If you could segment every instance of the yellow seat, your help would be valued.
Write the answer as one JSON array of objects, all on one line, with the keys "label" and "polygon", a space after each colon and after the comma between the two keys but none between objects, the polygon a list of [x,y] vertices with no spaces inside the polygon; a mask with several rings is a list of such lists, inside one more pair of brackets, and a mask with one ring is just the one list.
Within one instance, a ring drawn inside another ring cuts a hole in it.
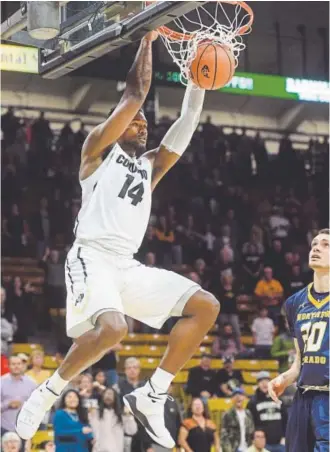
[{"label": "yellow seat", "polygon": [[255,393],[257,386],[255,385],[245,384],[244,383],[243,388],[247,396],[253,396]]},{"label": "yellow seat", "polygon": [[44,358],[44,365],[43,367],[47,369],[57,369],[58,365],[56,361],[56,358],[52,356],[48,355],[47,354]]},{"label": "yellow seat", "polygon": [[[126,345],[132,344],[151,345],[162,345],[166,346],[168,342],[169,335],[161,334],[143,334],[129,333],[121,342]],[[206,336],[203,340],[201,345],[204,346],[211,345],[214,339],[212,336]]]},{"label": "yellow seat", "polygon": [[161,359],[153,358],[142,358],[140,361],[142,371],[143,370],[152,370],[159,366],[160,360]]},{"label": "yellow seat", "polygon": [[[232,407],[232,400],[229,398],[212,398],[208,400],[208,407],[210,411],[211,412],[221,411],[220,412],[226,411]],[[246,406],[248,402],[248,399],[244,401],[244,406]]]},{"label": "yellow seat", "polygon": [[230,398],[212,398],[208,400],[208,407],[210,411],[210,412],[221,411],[219,412],[225,411],[231,408],[232,406],[232,402]]},{"label": "yellow seat", "polygon": [[25,354],[29,355],[31,354],[33,350],[40,349],[42,349],[42,346],[39,344],[18,343],[17,343],[14,343],[12,346],[12,354],[24,353]]},{"label": "yellow seat", "polygon": [[141,334],[129,333],[122,341],[123,344],[149,344],[149,343],[158,345],[159,344],[166,344],[168,341],[168,335],[148,334]]},{"label": "yellow seat", "polygon": [[180,371],[175,377],[173,381],[173,383],[184,384],[187,382],[188,376],[188,371]]},{"label": "yellow seat", "polygon": [[234,368],[236,369],[247,370],[253,370],[257,371],[264,370],[277,370],[278,368],[278,362],[275,360],[254,360],[256,359],[250,360],[246,359],[242,360],[239,359],[234,362]]},{"label": "yellow seat", "polygon": [[39,450],[44,442],[53,441],[54,441],[54,432],[51,430],[47,430],[43,431],[38,431],[32,439],[32,444],[31,442],[32,450],[35,451]]},{"label": "yellow seat", "polygon": [[253,337],[251,336],[241,336],[241,341],[243,345],[253,345]]}]

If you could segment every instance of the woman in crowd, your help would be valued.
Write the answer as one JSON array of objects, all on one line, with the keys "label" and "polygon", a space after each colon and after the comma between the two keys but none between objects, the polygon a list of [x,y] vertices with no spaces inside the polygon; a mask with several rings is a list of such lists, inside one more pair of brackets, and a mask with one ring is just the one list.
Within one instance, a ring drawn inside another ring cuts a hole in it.
[{"label": "woman in crowd", "polygon": [[103,370],[97,369],[94,375],[93,387],[93,391],[94,395],[99,396],[104,392],[107,387],[107,384],[105,372]]},{"label": "woman in crowd", "polygon": [[93,439],[92,429],[88,424],[87,410],[83,406],[81,397],[77,391],[70,389],[62,396],[59,409],[56,412],[54,418],[54,434],[55,438],[56,452],[90,452]]},{"label": "woman in crowd", "polygon": [[79,388],[79,393],[82,400],[83,405],[89,412],[94,409],[98,409],[99,392],[93,385],[93,379],[92,374],[86,373],[81,375],[80,379]]},{"label": "woman in crowd", "polygon": [[93,410],[90,414],[90,420],[94,434],[95,442],[93,452],[125,452],[130,450],[130,438],[137,433],[137,425],[132,415],[124,411],[123,415],[119,396],[113,388],[108,388],[103,392],[98,410]]},{"label": "woman in crowd", "polygon": [[50,371],[45,369],[43,369],[44,361],[44,352],[41,350],[34,350],[31,354],[31,369],[26,372],[26,376],[27,375],[38,385],[42,384],[44,381],[50,377]]},{"label": "woman in crowd", "polygon": [[220,443],[215,424],[210,419],[207,408],[200,398],[194,398],[188,411],[188,418],[184,420],[179,432],[179,443],[185,452],[210,452],[213,445],[215,452],[220,452]]}]

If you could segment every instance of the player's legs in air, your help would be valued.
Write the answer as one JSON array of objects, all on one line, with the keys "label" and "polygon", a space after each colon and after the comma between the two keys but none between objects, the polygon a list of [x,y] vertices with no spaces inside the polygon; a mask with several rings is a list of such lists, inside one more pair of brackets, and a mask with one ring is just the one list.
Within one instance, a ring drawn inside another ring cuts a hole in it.
[{"label": "player's legs in air", "polygon": [[[97,314],[95,327],[75,339],[73,345],[59,368],[52,377],[33,392],[29,400],[24,404],[17,421],[17,431],[23,439],[31,438],[37,430],[45,414],[51,407],[69,382],[73,378],[98,361],[111,347],[120,342],[127,333],[127,325],[122,311],[139,319],[145,319],[152,326],[161,325],[172,315],[181,317],[173,328],[169,337],[168,346],[159,366],[150,380],[146,385],[128,396],[125,403],[142,423],[155,441],[167,447],[174,447],[174,442],[165,426],[164,406],[167,399],[167,390],[175,375],[190,358],[216,320],[220,305],[213,295],[202,290],[197,284],[172,272],[144,267],[137,263],[136,278],[145,270],[145,276],[151,275],[145,285],[130,283],[127,298],[132,311],[122,305],[120,294],[109,270],[93,260],[89,261],[87,253],[84,249],[83,255],[88,273],[90,293],[86,293],[82,305],[86,299],[86,308],[82,306],[81,318],[91,318],[86,310],[90,309]],[[109,304],[109,296],[114,310],[103,312],[98,307],[99,300],[102,300],[100,307]],[[131,279],[128,273],[127,280]],[[138,313],[139,309],[141,313],[140,318]],[[144,298],[146,303],[141,303]],[[158,272],[159,276],[153,276]],[[73,261],[73,272],[75,266]]]}]

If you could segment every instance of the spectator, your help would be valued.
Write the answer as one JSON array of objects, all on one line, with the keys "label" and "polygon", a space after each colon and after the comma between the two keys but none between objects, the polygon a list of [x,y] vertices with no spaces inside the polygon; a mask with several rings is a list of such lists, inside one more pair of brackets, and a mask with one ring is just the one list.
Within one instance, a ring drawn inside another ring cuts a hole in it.
[{"label": "spectator", "polygon": [[282,207],[274,206],[272,210],[272,214],[269,219],[269,224],[271,232],[272,238],[274,239],[278,239],[282,241],[287,238],[290,227],[290,223],[288,219],[284,216]]},{"label": "spectator", "polygon": [[18,353],[17,356],[21,359],[22,363],[22,374],[26,374],[26,373],[28,369],[30,359],[29,356],[24,353]]},{"label": "spectator", "polygon": [[223,327],[223,333],[216,336],[212,345],[212,354],[218,357],[233,356],[237,356],[244,352],[243,346],[240,344],[238,348],[237,342],[237,338],[234,334],[232,325],[229,323],[225,323]]},{"label": "spectator", "polygon": [[4,141],[4,147],[7,147],[14,143],[16,136],[17,131],[19,127],[19,121],[17,117],[15,117],[14,111],[13,107],[9,106],[7,112],[1,116],[1,128],[3,133]]},{"label": "spectator", "polygon": [[265,267],[272,267],[275,277],[281,281],[283,281],[285,277],[284,266],[284,257],[283,246],[281,241],[277,239],[272,241],[272,246],[270,250],[266,253],[265,260]]},{"label": "spectator", "polygon": [[184,420],[180,429],[179,438],[179,443],[185,452],[210,452],[213,445],[215,452],[220,452],[219,438],[214,424],[210,419],[206,405],[203,402],[200,398],[195,398],[192,402],[187,414],[187,418]]},{"label": "spectator", "polygon": [[42,259],[41,264],[45,271],[45,281],[46,285],[45,290],[47,297],[50,310],[58,310],[65,309],[66,292],[65,285],[65,281],[64,266],[62,260],[61,260],[59,251],[55,249],[46,248],[45,253]]},{"label": "spectator", "polygon": [[241,339],[240,341],[241,334],[237,306],[237,299],[239,295],[237,287],[234,282],[234,279],[231,271],[223,271],[220,276],[220,284],[216,280],[210,287],[210,291],[220,300],[221,306],[221,315],[220,313],[217,322],[221,328],[226,324],[230,324],[233,330],[236,342],[237,348],[239,351],[241,348]]},{"label": "spectator", "polygon": [[94,377],[93,386],[94,390],[93,391],[95,395],[100,396],[102,395],[107,388],[107,382],[105,372],[99,369],[95,372]]},{"label": "spectator", "polygon": [[42,197],[40,201],[40,207],[38,211],[34,213],[31,219],[31,231],[37,242],[37,257],[41,259],[44,254],[46,249],[49,245],[51,234],[50,214],[48,207],[48,201],[46,197]]},{"label": "spectator", "polygon": [[137,254],[139,258],[139,260],[144,261],[145,257],[148,252],[155,253],[153,254],[157,255],[159,242],[157,238],[156,239],[155,231],[152,225],[148,224],[147,230],[140,248]]},{"label": "spectator", "polygon": [[118,395],[113,388],[109,388],[104,391],[100,401],[99,409],[91,412],[90,419],[95,441],[93,452],[125,452],[129,450],[130,443],[124,442],[124,433],[126,434],[126,438],[128,439],[137,433],[137,425],[133,416],[128,412],[124,411],[123,415],[120,400]]},{"label": "spectator", "polygon": [[262,307],[259,312],[259,317],[255,318],[252,324],[251,328],[253,335],[253,340],[255,347],[255,352],[256,356],[260,359],[265,359],[269,358],[270,354],[270,350],[272,345],[275,331],[274,322],[268,316],[268,310],[266,307]]},{"label": "spectator", "polygon": [[286,371],[290,366],[292,364],[295,353],[295,349],[293,340],[292,336],[288,333],[288,327],[286,318],[281,317],[281,320],[279,326],[280,334],[275,337],[271,349],[271,357],[278,360],[279,366],[279,372],[282,373]]},{"label": "spectator", "polygon": [[271,452],[285,452],[285,448],[282,444],[284,440],[287,418],[287,414],[285,408],[280,404],[273,401],[268,393],[268,384],[270,380],[270,374],[266,371],[262,371],[257,374],[257,381],[258,387],[255,394],[248,403],[247,408],[252,414],[254,422],[256,428],[265,431],[267,445],[266,448]]},{"label": "spectator", "polygon": [[85,130],[85,126],[83,122],[81,121],[80,125],[80,129],[74,134],[74,140],[76,148],[78,153],[80,153],[83,144],[87,136],[87,131]]},{"label": "spectator", "polygon": [[247,450],[247,452],[271,452],[267,449],[265,449],[266,443],[266,438],[265,434],[262,430],[258,429],[256,429],[253,434],[253,444]]},{"label": "spectator", "polygon": [[49,121],[45,119],[43,110],[41,111],[38,119],[36,119],[32,125],[31,129],[32,137],[31,135],[32,146],[40,153],[43,149],[48,149],[50,145],[50,141],[52,140],[53,134],[50,128]]},{"label": "spectator", "polygon": [[120,378],[118,382],[119,393],[121,397],[122,397],[131,392],[135,389],[144,385],[146,383],[142,380],[140,380],[140,363],[138,359],[131,357],[133,358],[127,358],[124,365],[125,373],[125,377]]},{"label": "spectator", "polygon": [[260,276],[262,268],[264,252],[264,248],[262,244],[256,241],[256,234],[252,233],[250,242],[246,242],[243,246],[242,251],[242,282],[246,292],[250,295],[252,293]]},{"label": "spectator", "polygon": [[[125,372],[125,377],[119,378],[118,383],[115,387],[118,391],[122,401],[122,397],[131,392],[138,387],[142,387],[145,383],[144,381],[140,379],[140,363],[138,359],[132,357],[126,359],[124,364]],[[133,436],[132,441],[132,452],[140,452],[142,448],[142,450],[147,450],[147,452],[152,452],[152,441],[145,431],[145,430],[139,423],[137,434]]]},{"label": "spectator", "polygon": [[272,317],[276,320],[280,313],[281,304],[280,304],[283,298],[284,291],[283,287],[279,281],[273,278],[273,272],[271,267],[265,267],[264,271],[264,275],[263,279],[259,280],[255,289],[255,294],[261,302],[263,306],[267,307]]},{"label": "spectator", "polygon": [[52,322],[52,327],[56,342],[57,348],[61,348],[62,344],[66,342],[65,319],[66,297],[65,278],[64,265],[58,250],[47,248],[40,264],[45,271],[45,293],[48,307]]},{"label": "spectator", "polygon": [[174,233],[171,227],[167,222],[166,216],[162,215],[159,219],[158,223],[155,229],[155,235],[159,242],[158,248],[159,250],[159,256],[160,260],[165,268],[169,268],[172,263],[172,245],[175,239]]},{"label": "spectator", "polygon": [[6,432],[2,437],[2,452],[20,452],[21,450],[22,442],[19,436],[14,432]]},{"label": "spectator", "polygon": [[42,448],[42,452],[55,452],[55,443],[52,441],[45,441],[45,442],[41,444]]},{"label": "spectator", "polygon": [[189,371],[187,384],[186,389],[186,393],[194,397],[200,397],[204,399],[210,398],[213,394],[213,390],[215,371],[211,369],[211,356],[206,354],[202,354],[200,365],[190,369]]},{"label": "spectator", "polygon": [[5,316],[11,323],[17,321],[17,329],[14,336],[14,342],[19,343],[23,343],[28,342],[28,337],[32,329],[31,327],[33,316],[33,308],[31,296],[34,290],[29,283],[23,284],[22,280],[19,276],[15,276],[12,284],[8,291],[8,298],[6,303]]},{"label": "spectator", "polygon": [[306,286],[306,280],[304,275],[302,274],[300,265],[293,265],[290,273],[287,278],[286,289],[286,296],[288,297],[302,289]]},{"label": "spectator", "polygon": [[252,441],[252,436],[254,429],[254,424],[252,415],[249,410],[244,409],[244,403],[246,399],[244,391],[238,387],[232,394],[233,408],[226,411],[223,417],[221,425],[221,435],[220,433],[222,452],[246,452]]},{"label": "spectator", "polygon": [[70,389],[63,394],[59,408],[55,413],[53,424],[54,424],[54,431],[56,452],[90,452],[93,438],[92,428],[89,425],[87,412],[83,406],[83,403],[81,397],[77,391]]},{"label": "spectator", "polygon": [[236,390],[236,389],[240,388],[243,383],[243,379],[241,371],[233,369],[234,359],[228,356],[223,359],[223,368],[217,371],[214,378],[214,388],[215,394],[219,397],[231,397]]},{"label": "spectator", "polygon": [[94,389],[93,384],[93,379],[91,374],[87,373],[81,375],[79,386],[79,395],[81,399],[83,406],[88,412],[98,408],[99,391]]},{"label": "spectator", "polygon": [[32,392],[36,388],[36,384],[27,376],[23,375],[22,368],[22,363],[21,359],[14,355],[9,358],[9,365],[10,373],[7,374],[1,377],[1,435],[9,431],[15,431],[15,426],[16,418],[18,414],[19,410],[22,405],[28,398]]},{"label": "spectator", "polygon": [[43,369],[44,361],[44,352],[41,350],[35,350],[31,352],[31,369],[26,372],[26,375],[30,377],[36,384],[38,386],[41,384],[50,377],[51,374],[49,370]]},{"label": "spectator", "polygon": [[204,259],[200,258],[199,258],[195,260],[194,265],[194,270],[198,275],[200,279],[202,287],[207,288],[209,284],[209,272],[205,263]]},{"label": "spectator", "polygon": [[205,233],[203,236],[204,243],[206,254],[205,260],[206,259],[208,264],[211,264],[213,260],[214,254],[214,249],[216,240],[216,236],[213,234],[211,225],[207,223]]},{"label": "spectator", "polygon": [[219,272],[228,271],[232,271],[232,273],[236,273],[235,272],[234,254],[232,249],[229,244],[227,244],[221,249],[220,250],[218,256],[217,264],[217,268]]},{"label": "spectator", "polygon": [[16,324],[15,318],[13,318],[14,322],[12,323],[7,320],[5,316],[5,308],[6,294],[6,290],[1,286],[1,356],[9,356],[10,349],[10,345],[13,340],[14,333],[16,329]]},{"label": "spectator", "polygon": [[303,249],[307,247],[307,232],[305,228],[302,224],[301,225],[300,219],[298,216],[294,216],[291,220],[291,225],[288,240],[291,246],[295,249],[303,250]]},{"label": "spectator", "polygon": [[196,282],[196,283],[201,285],[201,281],[199,276],[197,272],[191,271],[193,272],[189,272],[186,276],[186,277],[195,282]]},{"label": "spectator", "polygon": [[15,202],[11,207],[11,211],[7,221],[3,222],[4,232],[10,239],[10,248],[12,256],[20,256],[24,255],[23,250],[27,243],[27,239],[26,235],[27,229],[27,224],[20,213],[18,205]]}]

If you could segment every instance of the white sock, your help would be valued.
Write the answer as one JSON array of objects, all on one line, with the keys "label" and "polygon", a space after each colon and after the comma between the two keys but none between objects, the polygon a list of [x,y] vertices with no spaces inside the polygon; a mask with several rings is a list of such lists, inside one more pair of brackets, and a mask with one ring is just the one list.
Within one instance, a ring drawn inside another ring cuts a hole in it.
[{"label": "white sock", "polygon": [[150,380],[153,388],[157,393],[166,393],[171,383],[175,376],[175,375],[172,374],[158,367],[152,376]]},{"label": "white sock", "polygon": [[47,384],[48,387],[58,395],[60,395],[66,386],[68,385],[69,381],[62,379],[58,372],[59,371],[55,371],[53,375],[50,378]]}]

